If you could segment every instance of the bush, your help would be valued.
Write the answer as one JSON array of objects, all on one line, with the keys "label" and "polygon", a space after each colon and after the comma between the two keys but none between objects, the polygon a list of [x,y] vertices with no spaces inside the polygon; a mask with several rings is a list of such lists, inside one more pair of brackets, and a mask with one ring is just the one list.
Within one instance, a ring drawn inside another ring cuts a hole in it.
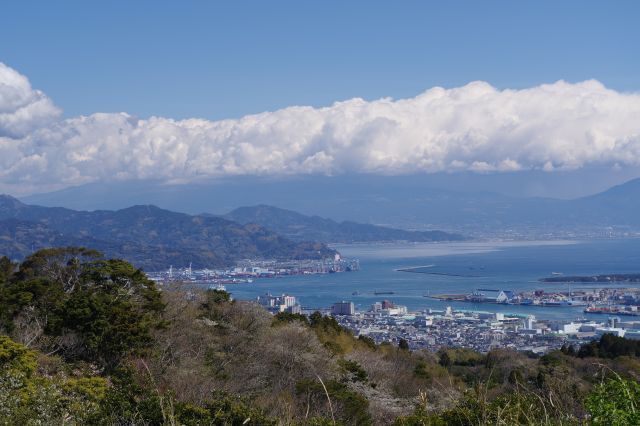
[{"label": "bush", "polygon": [[372,350],[377,350],[377,346],[374,340],[370,337],[362,335],[358,336],[358,341],[362,343],[368,348]]},{"label": "bush", "polygon": [[35,371],[37,355],[34,351],[29,350],[24,346],[15,342],[8,337],[0,335],[0,374],[20,374],[28,378]]},{"label": "bush", "polygon": [[450,348],[446,349],[443,349],[438,352],[440,365],[444,367],[459,366],[475,366],[484,363],[486,359],[483,355],[470,349],[462,348]]},{"label": "bush", "polygon": [[346,374],[349,381],[366,383],[368,380],[368,376],[366,372],[358,362],[350,360],[340,359],[338,363]]},{"label": "bush", "polygon": [[309,402],[311,412],[327,415],[333,409],[335,418],[347,425],[369,425],[373,423],[368,411],[369,404],[366,398],[356,392],[349,389],[345,384],[332,380],[325,382],[326,392],[322,384],[319,380],[309,380],[305,379],[296,384],[296,393],[304,397],[303,399]]},{"label": "bush", "polygon": [[107,390],[107,381],[99,377],[74,378],[42,377],[36,375],[36,353],[13,341],[4,336],[0,336],[0,424],[64,424],[81,425],[89,423],[96,419]]},{"label": "bush", "polygon": [[591,393],[588,397],[585,404],[590,416],[591,424],[599,426],[612,426],[635,425],[640,424],[640,385],[637,381],[627,380],[619,378],[596,385]]}]

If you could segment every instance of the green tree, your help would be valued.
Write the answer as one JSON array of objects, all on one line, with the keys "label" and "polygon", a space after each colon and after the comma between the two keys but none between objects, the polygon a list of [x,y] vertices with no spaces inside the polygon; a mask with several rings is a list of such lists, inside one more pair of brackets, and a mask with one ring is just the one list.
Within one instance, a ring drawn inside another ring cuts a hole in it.
[{"label": "green tree", "polygon": [[92,250],[72,247],[40,250],[24,260],[15,273],[7,274],[13,267],[4,260],[0,262],[0,284],[0,300],[3,304],[1,319],[4,330],[11,332],[15,327],[16,318],[22,317],[22,324],[27,323],[27,327],[39,327],[39,331],[32,332],[34,344],[38,348],[36,338],[40,335],[53,338],[43,343],[48,351],[58,352],[70,360],[81,359],[97,363],[102,367],[110,369],[115,367],[125,355],[138,351],[151,343],[151,330],[161,325],[160,315],[164,308],[159,291],[143,272],[124,260],[103,260],[101,254]]},{"label": "green tree", "polygon": [[153,282],[147,278],[143,272],[125,261],[117,260],[94,261],[85,265],[78,284],[61,308],[62,326],[60,333],[72,332],[80,337],[81,346],[65,348],[71,356],[89,360],[95,360],[108,369],[116,367],[122,358],[130,353],[135,353],[152,343],[151,330],[162,325],[160,315],[164,308],[160,293]]},{"label": "green tree", "polygon": [[272,324],[274,326],[295,322],[298,322],[304,325],[309,325],[309,320],[305,315],[293,313],[285,312],[280,312],[275,315],[274,316]]},{"label": "green tree", "polygon": [[0,330],[7,330],[12,326],[11,315],[9,308],[9,283],[17,266],[5,256],[0,258],[0,306],[3,306],[0,310]]}]

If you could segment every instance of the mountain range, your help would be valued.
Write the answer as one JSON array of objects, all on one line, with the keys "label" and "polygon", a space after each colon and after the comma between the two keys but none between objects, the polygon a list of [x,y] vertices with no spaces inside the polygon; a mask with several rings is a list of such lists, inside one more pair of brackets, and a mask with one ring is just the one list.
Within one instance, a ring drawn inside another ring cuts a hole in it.
[{"label": "mountain range", "polygon": [[78,211],[60,207],[47,207],[28,205],[10,196],[0,195],[0,253],[14,259],[20,259],[40,248],[58,246],[84,246],[98,249],[108,256],[123,258],[147,270],[160,270],[172,265],[185,265],[192,263],[194,267],[216,267],[233,265],[238,260],[250,258],[273,259],[313,259],[333,256],[336,252],[326,245],[330,242],[365,242],[398,240],[421,241],[448,241],[463,240],[462,236],[439,231],[413,232],[351,222],[338,223],[329,219],[305,216],[295,212],[264,206],[237,209],[223,217],[207,214],[195,215],[173,212],[150,205],[140,205],[118,210]]},{"label": "mountain range", "polygon": [[491,236],[511,230],[545,236],[554,230],[576,230],[578,235],[618,226],[640,230],[640,179],[635,179],[595,194],[572,199],[517,196],[483,190],[475,190],[471,178],[454,188],[445,185],[428,175],[404,176],[360,176],[324,176],[296,177],[285,179],[246,177],[180,185],[172,185],[149,181],[91,184],[47,194],[34,195],[24,198],[26,202],[51,206],[62,205],[81,209],[112,208],[124,206],[132,199],[155,204],[168,209],[195,214],[204,212],[221,215],[245,205],[268,205],[301,213],[310,216],[318,216],[335,220],[371,224],[395,228],[418,230],[436,229],[478,236]]},{"label": "mountain range", "polygon": [[295,241],[305,241],[310,240],[331,243],[371,242],[404,240],[414,242],[459,241],[465,239],[462,235],[440,231],[410,231],[348,221],[339,222],[317,216],[307,216],[293,211],[266,205],[236,208],[223,217],[242,224],[254,223],[274,231]]},{"label": "mountain range", "polygon": [[154,206],[140,205],[116,211],[77,211],[64,208],[55,208],[26,205],[14,198],[0,195],[0,253],[14,259],[20,259],[37,249],[55,246],[87,246],[102,251],[106,256],[123,258],[147,270],[161,270],[171,265],[186,265],[192,262],[194,267],[216,267],[233,265],[237,260],[248,258],[306,259],[333,256],[334,251],[322,243],[292,241],[256,224],[242,225],[220,217],[193,216],[164,210]]}]

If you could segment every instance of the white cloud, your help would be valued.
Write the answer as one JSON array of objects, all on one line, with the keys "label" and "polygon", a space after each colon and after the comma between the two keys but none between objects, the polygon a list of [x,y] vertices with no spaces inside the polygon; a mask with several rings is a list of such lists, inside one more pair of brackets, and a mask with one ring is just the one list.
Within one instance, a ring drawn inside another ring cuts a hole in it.
[{"label": "white cloud", "polygon": [[37,90],[33,90],[27,78],[0,62],[0,137],[19,137],[24,136],[33,129],[45,125],[58,117],[60,112],[46,95]]},{"label": "white cloud", "polygon": [[60,120],[59,111],[43,93],[32,89],[27,78],[0,63],[0,187],[29,191],[57,188],[108,179],[157,179],[180,182],[226,175],[256,175],[361,172],[391,174],[467,170],[479,172],[574,169],[592,165],[640,165],[640,95],[612,91],[595,80],[573,84],[562,81],[521,90],[498,90],[483,81],[453,89],[433,88],[413,98],[397,100],[387,98],[369,102],[354,98],[325,108],[292,107],[233,120],[212,121],[193,119],[179,121],[163,118],[138,119],[127,114],[96,114]]}]

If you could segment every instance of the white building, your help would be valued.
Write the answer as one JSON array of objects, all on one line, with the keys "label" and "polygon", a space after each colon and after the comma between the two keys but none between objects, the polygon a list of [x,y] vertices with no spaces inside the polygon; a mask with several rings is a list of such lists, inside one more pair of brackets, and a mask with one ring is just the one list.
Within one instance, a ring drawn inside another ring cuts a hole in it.
[{"label": "white building", "polygon": [[566,334],[575,334],[579,333],[581,328],[584,324],[571,322],[572,323],[562,324],[558,331],[559,333]]},{"label": "white building", "polygon": [[406,306],[402,306],[398,305],[392,308],[383,309],[382,312],[384,315],[395,316],[399,316],[406,315],[408,311]]},{"label": "white building", "polygon": [[621,328],[609,327],[598,327],[595,331],[595,335],[599,337],[605,334],[612,334],[618,337],[625,337],[625,334],[626,330]]},{"label": "white building", "polygon": [[271,312],[283,312],[300,313],[301,309],[297,302],[295,296],[283,294],[279,296],[275,296],[270,294],[271,293],[267,293],[262,296],[258,296],[257,302]]},{"label": "white building", "polygon": [[507,292],[502,290],[488,289],[478,289],[471,294],[471,300],[480,302],[499,303],[504,303],[508,301],[512,296],[511,292]]},{"label": "white building", "polygon": [[525,322],[525,328],[529,329],[533,329],[534,328],[535,316],[531,315],[528,315]]}]

